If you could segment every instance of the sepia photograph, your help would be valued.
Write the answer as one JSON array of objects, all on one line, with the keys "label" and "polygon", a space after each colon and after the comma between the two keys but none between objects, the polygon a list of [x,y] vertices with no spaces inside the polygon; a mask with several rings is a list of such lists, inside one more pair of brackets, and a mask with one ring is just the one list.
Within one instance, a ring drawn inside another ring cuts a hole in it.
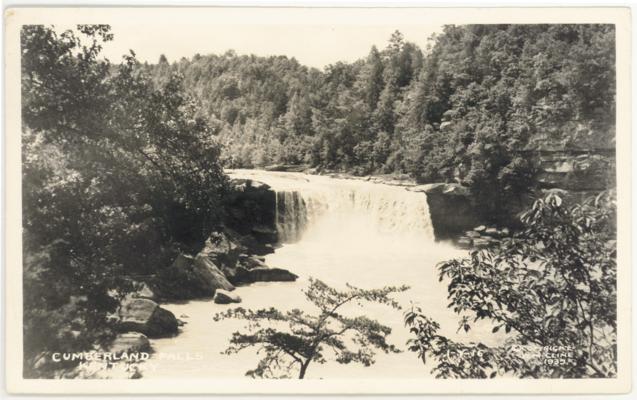
[{"label": "sepia photograph", "polygon": [[151,8],[14,8],[5,10],[6,214],[6,371],[10,391],[18,393],[145,393],[375,393],[542,392],[618,393],[630,390],[630,268],[630,14],[628,9],[261,8],[227,7],[161,9]]}]

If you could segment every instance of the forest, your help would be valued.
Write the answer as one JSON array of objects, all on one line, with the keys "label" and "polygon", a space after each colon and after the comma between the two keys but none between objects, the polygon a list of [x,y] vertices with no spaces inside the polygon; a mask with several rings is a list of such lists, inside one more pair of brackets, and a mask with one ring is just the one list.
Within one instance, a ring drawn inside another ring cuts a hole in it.
[{"label": "forest", "polygon": [[156,65],[145,66],[159,86],[175,73],[182,75],[184,88],[197,102],[197,115],[205,119],[224,150],[221,159],[226,167],[262,167],[277,164],[306,165],[319,171],[342,171],[358,175],[375,174],[407,174],[419,182],[458,182],[470,188],[487,215],[533,188],[536,167],[523,151],[542,147],[545,143],[567,149],[614,148],[615,116],[615,34],[613,25],[472,25],[444,27],[444,31],[431,39],[429,48],[423,49],[405,40],[397,30],[382,50],[372,47],[367,58],[348,64],[339,62],[328,66],[322,71],[302,66],[293,58],[238,55],[231,51],[223,55],[196,56],[169,64],[163,56]]},{"label": "forest", "polygon": [[[367,57],[351,63],[338,62],[322,69],[309,68],[286,56],[239,55],[231,50],[221,55],[197,55],[170,63],[163,55],[156,64],[138,62],[133,51],[116,64],[100,56],[104,43],[115,39],[108,25],[81,25],[74,31],[59,32],[52,27],[32,25],[22,29],[22,139],[25,375],[38,378],[38,361],[47,351],[77,351],[111,340],[117,331],[109,319],[124,297],[138,289],[132,278],[157,273],[182,253],[196,253],[227,220],[234,190],[223,168],[258,168],[292,164],[316,173],[345,172],[354,175],[390,174],[409,177],[419,183],[454,182],[467,187],[486,216],[537,187],[537,167],[526,151],[549,145],[563,149],[595,150],[615,148],[615,34],[613,25],[447,25],[423,50],[395,31],[385,48],[372,47]],[[494,254],[515,263],[516,257],[538,251],[527,242],[554,243],[550,251],[533,255],[555,271],[568,274],[550,294],[571,293],[582,284],[594,285],[596,298],[578,292],[568,310],[569,321],[580,321],[577,307],[587,303],[599,314],[586,313],[590,328],[614,329],[614,247],[604,258],[592,250],[605,248],[614,238],[613,214],[600,201],[564,212],[559,198],[551,197],[528,212],[523,235]],[[435,323],[416,310],[407,319],[419,333],[410,350],[439,357],[451,344],[435,334]],[[492,317],[505,329],[527,334],[534,322],[507,315],[489,315],[489,307],[514,304],[489,291],[481,304],[465,304],[455,296],[456,306],[478,312],[480,318]],[[470,270],[494,268],[490,259],[473,254],[470,260],[447,262],[440,273],[454,279]],[[597,377],[613,374],[607,352],[591,363],[582,360],[577,371],[593,369]],[[574,324],[558,327],[579,342],[595,340]],[[603,271],[593,279],[581,270],[592,263]],[[438,371],[441,376],[463,376],[464,368]],[[555,260],[565,257],[574,268],[565,272]],[[520,292],[515,283],[498,280],[510,292]],[[495,278],[477,274],[476,281],[492,283]],[[536,300],[537,293],[525,287],[525,295]],[[537,331],[528,341],[543,344]],[[478,368],[471,377],[484,377],[483,367]],[[539,376],[542,372],[523,370],[527,376]],[[507,371],[521,368],[505,365]]]}]

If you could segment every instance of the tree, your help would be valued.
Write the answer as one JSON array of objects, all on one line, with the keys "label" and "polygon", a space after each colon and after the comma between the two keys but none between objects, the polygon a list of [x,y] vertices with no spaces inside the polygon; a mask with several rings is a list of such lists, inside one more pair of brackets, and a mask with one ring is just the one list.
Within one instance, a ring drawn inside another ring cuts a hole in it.
[{"label": "tree", "polygon": [[310,315],[298,309],[282,312],[273,308],[254,311],[238,308],[214,315],[216,321],[227,318],[235,318],[249,321],[248,333],[234,332],[230,341],[231,345],[224,354],[234,354],[247,348],[256,347],[265,352],[255,369],[249,371],[245,374],[252,377],[284,377],[298,367],[298,378],[303,379],[311,362],[322,364],[327,362],[327,350],[334,354],[336,362],[343,364],[354,362],[368,366],[374,363],[374,349],[378,349],[387,353],[400,351],[393,345],[386,342],[387,337],[392,332],[390,328],[364,316],[352,317],[341,314],[342,307],[351,303],[374,302],[387,305],[396,309],[400,309],[399,305],[389,297],[390,294],[407,290],[407,286],[367,290],[347,285],[347,290],[339,291],[316,279],[310,279],[310,285],[304,292],[306,298],[320,310],[319,315]]},{"label": "tree", "polygon": [[39,376],[32,367],[37,354],[48,351],[81,351],[106,341],[114,333],[106,315],[115,311],[122,297],[135,288],[131,277],[146,277],[169,265],[177,252],[198,250],[207,236],[219,223],[224,214],[222,204],[227,188],[227,180],[219,163],[219,147],[204,120],[195,116],[193,102],[183,94],[180,77],[173,74],[166,77],[164,85],[156,88],[133,55],[125,56],[123,64],[115,65],[99,57],[103,42],[113,39],[109,27],[104,25],[78,26],[76,30],[59,33],[51,27],[26,25],[21,32],[22,57],[23,167],[24,314],[25,374]]},{"label": "tree", "polygon": [[[616,209],[614,192],[605,192],[580,204],[567,206],[556,193],[539,200],[521,217],[526,229],[498,246],[470,253],[471,257],[442,263],[439,267],[441,280],[448,281],[449,307],[462,316],[459,329],[471,330],[470,317],[474,322],[485,318],[494,324],[493,332],[504,331],[509,337],[503,346],[489,347],[480,343],[459,343],[439,334],[440,326],[418,309],[407,311],[405,321],[415,336],[409,343],[409,349],[417,353],[425,362],[428,357],[434,363],[432,371],[439,377],[480,378],[510,373],[523,377],[614,377],[617,371],[616,332]],[[529,355],[540,353],[547,346],[559,346],[574,353],[560,364],[529,360]],[[527,350],[523,352],[510,351],[513,345]]]}]

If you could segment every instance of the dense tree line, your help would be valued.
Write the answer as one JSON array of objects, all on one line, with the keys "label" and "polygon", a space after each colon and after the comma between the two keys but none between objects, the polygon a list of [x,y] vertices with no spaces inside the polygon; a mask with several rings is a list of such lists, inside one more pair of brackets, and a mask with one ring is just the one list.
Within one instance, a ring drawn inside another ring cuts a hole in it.
[{"label": "dense tree line", "polygon": [[179,251],[198,250],[207,235],[221,220],[223,195],[227,190],[227,180],[218,161],[219,149],[205,121],[195,116],[194,104],[184,95],[178,78],[170,75],[158,86],[141,70],[133,55],[125,56],[121,64],[115,65],[99,57],[103,42],[113,39],[108,26],[92,25],[61,33],[45,26],[24,26],[21,37],[22,60],[23,176],[24,331],[25,375],[34,375],[33,363],[43,351],[75,351],[84,349],[112,335],[106,316],[115,310],[122,296],[135,289],[130,277],[153,272],[169,264]]},{"label": "dense tree line", "polygon": [[349,64],[340,62],[326,67],[324,71],[303,67],[296,60],[285,57],[238,56],[231,51],[223,55],[195,56],[169,65],[165,58],[157,65],[147,67],[159,83],[174,71],[183,74],[185,87],[198,101],[198,114],[206,118],[223,145],[225,166],[234,167],[259,167],[271,164],[304,164],[323,170],[336,170],[359,174],[384,173],[406,173],[421,182],[457,181],[471,187],[479,202],[497,209],[511,196],[517,196],[534,184],[534,165],[519,151],[543,142],[588,148],[613,146],[615,118],[615,78],[614,27],[610,25],[468,25],[445,27],[424,52],[395,31],[385,49],[372,48],[367,58]]}]

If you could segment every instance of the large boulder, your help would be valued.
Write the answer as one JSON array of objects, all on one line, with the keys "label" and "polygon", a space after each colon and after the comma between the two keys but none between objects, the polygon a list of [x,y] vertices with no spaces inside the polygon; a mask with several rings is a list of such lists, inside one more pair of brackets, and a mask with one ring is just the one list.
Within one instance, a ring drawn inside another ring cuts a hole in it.
[{"label": "large boulder", "polygon": [[194,260],[193,269],[196,276],[201,280],[204,285],[208,287],[211,294],[209,295],[213,295],[216,289],[234,290],[234,286],[230,283],[224,274],[208,256],[200,253]]},{"label": "large boulder", "polygon": [[242,266],[237,267],[236,273],[231,280],[235,284],[248,284],[258,282],[287,282],[294,281],[299,278],[297,275],[285,269],[279,268],[271,268],[265,265],[263,266],[255,267],[251,269],[246,268]]},{"label": "large boulder", "polygon": [[227,231],[222,231],[218,232],[213,232],[206,241],[204,247],[199,254],[200,256],[204,256],[213,261],[216,265],[228,268],[232,268],[236,265],[239,255],[246,250],[239,241],[239,239],[234,235]]},{"label": "large boulder", "polygon": [[182,300],[205,297],[212,297],[217,289],[233,290],[234,286],[229,282],[226,276],[214,262],[204,254],[200,254],[196,257],[183,254],[179,254],[172,265],[160,271],[155,278],[155,287],[162,298],[173,300]]},{"label": "large boulder", "polygon": [[121,332],[131,331],[140,332],[149,337],[159,337],[171,335],[177,333],[178,327],[177,319],[172,312],[162,308],[155,302],[151,300],[139,298],[130,298],[124,300],[118,311],[118,326]]},{"label": "large boulder", "polygon": [[214,298],[214,302],[217,304],[222,304],[239,303],[241,302],[241,298],[237,295],[227,291],[220,289],[216,291]]},{"label": "large boulder", "polygon": [[113,342],[108,347],[108,351],[115,354],[124,353],[149,352],[151,349],[150,342],[145,334],[138,332],[125,332],[117,335]]}]

